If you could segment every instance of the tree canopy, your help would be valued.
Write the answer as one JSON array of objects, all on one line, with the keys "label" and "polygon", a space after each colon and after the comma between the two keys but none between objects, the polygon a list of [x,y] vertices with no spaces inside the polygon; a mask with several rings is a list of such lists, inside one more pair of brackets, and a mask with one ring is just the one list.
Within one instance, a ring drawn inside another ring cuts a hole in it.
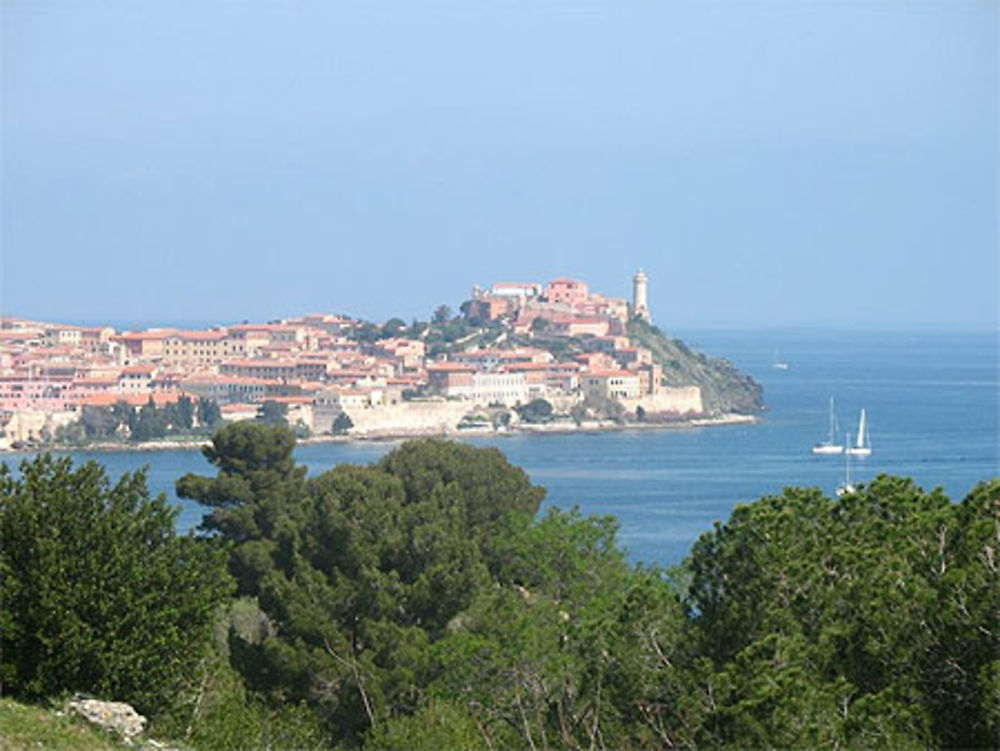
[{"label": "tree canopy", "polygon": [[127,474],[112,486],[100,465],[93,462],[74,467],[71,461],[45,455],[21,463],[18,477],[4,464],[0,465],[0,568],[4,603],[0,624],[4,692],[33,699],[76,691],[126,698],[144,712],[169,706],[187,685],[193,669],[205,652],[214,609],[232,591],[223,553],[214,542],[175,534],[175,512],[162,496],[150,499],[144,473]]},{"label": "tree canopy", "polygon": [[[229,609],[217,665],[205,674],[190,737],[204,739],[205,748],[237,748],[271,742],[373,749],[432,748],[509,749],[981,748],[993,745],[1000,731],[1000,479],[978,486],[960,504],[905,479],[883,476],[843,498],[828,498],[816,489],[792,488],[741,506],[697,541],[683,565],[670,572],[631,564],[616,540],[616,520],[555,509],[538,514],[544,492],[498,451],[435,440],[407,441],[371,466],[342,465],[311,478],[293,461],[294,437],[287,428],[242,422],[222,429],[203,452],[218,474],[180,478],[177,491],[210,507],[202,526],[210,541],[184,540],[198,556],[224,544],[242,598]],[[3,612],[5,671],[22,685],[32,671],[6,641],[42,633],[34,649],[66,676],[87,662],[72,656],[87,629],[66,628],[71,649],[64,655],[45,637],[51,603],[81,607],[93,591],[76,580],[91,569],[104,581],[133,580],[137,553],[109,553],[116,574],[102,570],[104,549],[87,530],[105,530],[89,510],[61,536],[64,562],[13,566],[21,552],[8,553],[8,524],[44,552],[55,544],[45,513],[9,515],[5,505],[3,575],[14,607]],[[58,505],[94,484],[93,469],[77,477],[47,459],[15,485],[5,474],[5,499],[36,492]],[[157,675],[158,666],[142,657],[121,664]],[[209,600],[196,595],[192,623]],[[168,535],[156,526],[143,539],[162,540]],[[38,696],[57,683],[32,685]],[[35,566],[43,573],[10,577]]]}]

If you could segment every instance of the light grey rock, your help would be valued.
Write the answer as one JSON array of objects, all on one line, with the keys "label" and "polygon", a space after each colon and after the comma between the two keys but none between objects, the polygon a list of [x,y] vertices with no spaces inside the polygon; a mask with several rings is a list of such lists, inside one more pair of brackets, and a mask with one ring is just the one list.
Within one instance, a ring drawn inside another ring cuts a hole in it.
[{"label": "light grey rock", "polygon": [[102,728],[116,732],[123,740],[130,742],[137,736],[141,735],[144,730],[147,720],[144,716],[138,714],[132,706],[126,703],[102,701],[94,699],[76,698],[67,703],[66,710],[79,715],[89,722]]}]

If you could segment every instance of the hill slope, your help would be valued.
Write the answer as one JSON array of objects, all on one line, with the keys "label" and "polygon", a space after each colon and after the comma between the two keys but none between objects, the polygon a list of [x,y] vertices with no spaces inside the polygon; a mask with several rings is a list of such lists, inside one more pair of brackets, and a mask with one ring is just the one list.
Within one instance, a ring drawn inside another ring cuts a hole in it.
[{"label": "hill slope", "polygon": [[712,413],[727,412],[745,414],[756,414],[764,409],[762,387],[754,379],[740,371],[728,360],[713,357],[691,350],[681,340],[670,338],[657,328],[641,320],[633,320],[628,325],[628,334],[633,344],[648,348],[652,353],[654,360],[662,366],[666,385],[673,386],[698,385],[702,390],[702,396],[706,411]]}]

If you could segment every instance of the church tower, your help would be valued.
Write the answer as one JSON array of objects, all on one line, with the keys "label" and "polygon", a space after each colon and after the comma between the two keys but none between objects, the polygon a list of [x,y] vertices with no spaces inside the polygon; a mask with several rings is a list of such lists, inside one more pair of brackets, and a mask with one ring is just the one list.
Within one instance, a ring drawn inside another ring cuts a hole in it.
[{"label": "church tower", "polygon": [[639,270],[633,277],[633,315],[640,318],[648,323],[652,322],[648,305],[647,276],[643,271]]}]

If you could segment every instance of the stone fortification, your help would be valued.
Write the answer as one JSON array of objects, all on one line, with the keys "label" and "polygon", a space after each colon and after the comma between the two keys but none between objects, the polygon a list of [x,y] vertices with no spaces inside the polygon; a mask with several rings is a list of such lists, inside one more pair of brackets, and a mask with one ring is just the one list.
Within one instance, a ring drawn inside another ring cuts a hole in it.
[{"label": "stone fortification", "polygon": [[412,401],[372,408],[358,408],[345,410],[355,426],[350,432],[353,437],[373,437],[381,435],[391,435],[398,436],[407,434],[448,433],[456,431],[458,423],[474,406],[469,402],[457,401],[435,400],[433,401]]},{"label": "stone fortification", "polygon": [[660,388],[656,394],[647,394],[635,399],[619,399],[629,412],[634,412],[640,405],[648,414],[665,414],[689,417],[704,414],[704,407],[700,387],[696,386],[686,387],[668,387]]}]

